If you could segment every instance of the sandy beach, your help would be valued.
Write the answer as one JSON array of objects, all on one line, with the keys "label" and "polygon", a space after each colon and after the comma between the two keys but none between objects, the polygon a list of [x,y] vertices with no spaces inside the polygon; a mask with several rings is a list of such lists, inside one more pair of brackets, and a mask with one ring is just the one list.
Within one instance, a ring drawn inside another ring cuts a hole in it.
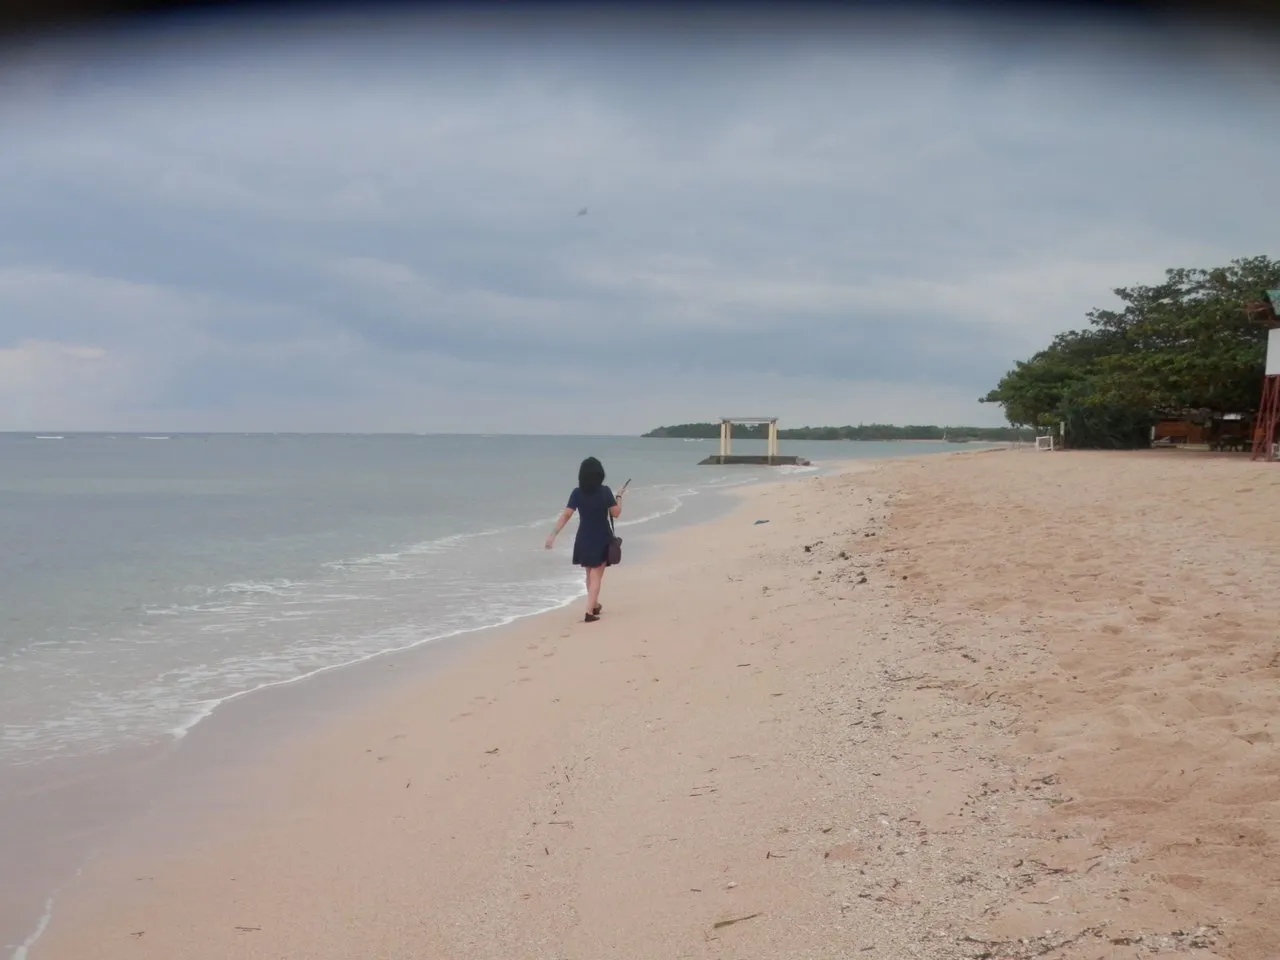
[{"label": "sandy beach", "polygon": [[1280,954],[1280,614],[1280,467],[1175,451],[1049,454],[1025,450],[961,453],[860,465],[849,473],[750,488],[731,517],[669,534],[656,557],[609,573],[601,623],[583,625],[579,605],[490,632],[438,668],[405,678],[373,703],[325,714],[219,783],[195,817],[154,842],[123,841],[103,852],[64,893],[30,960],[392,960],[653,960],[657,958],[1207,958],[1270,960]]}]

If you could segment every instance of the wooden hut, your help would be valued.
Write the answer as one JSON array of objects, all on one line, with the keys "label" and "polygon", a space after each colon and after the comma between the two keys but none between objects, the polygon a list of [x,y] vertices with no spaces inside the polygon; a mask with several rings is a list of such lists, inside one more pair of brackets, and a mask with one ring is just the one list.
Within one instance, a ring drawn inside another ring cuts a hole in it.
[{"label": "wooden hut", "polygon": [[1155,424],[1152,439],[1154,443],[1167,444],[1203,444],[1207,442],[1208,429],[1206,426],[1188,419],[1162,419]]}]

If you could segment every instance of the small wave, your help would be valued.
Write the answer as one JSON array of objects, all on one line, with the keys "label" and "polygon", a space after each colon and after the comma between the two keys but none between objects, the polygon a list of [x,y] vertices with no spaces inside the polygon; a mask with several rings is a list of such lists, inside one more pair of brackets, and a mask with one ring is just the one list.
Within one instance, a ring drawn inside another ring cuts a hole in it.
[{"label": "small wave", "polygon": [[144,436],[140,439],[147,440],[169,440],[172,438],[168,436]]},{"label": "small wave", "polygon": [[66,437],[59,435],[38,435],[33,439],[42,440],[64,440]]},{"label": "small wave", "polygon": [[43,910],[35,928],[22,943],[15,947],[11,955],[11,960],[27,960],[30,950],[45,933],[51,921],[53,912],[54,900],[50,896],[45,902]]},{"label": "small wave", "polygon": [[234,582],[215,589],[209,592],[239,594],[259,594],[285,598],[295,596],[298,588],[305,585],[286,580],[277,580],[269,582]]},{"label": "small wave", "polygon": [[[391,567],[401,564],[406,557],[434,555],[456,549],[472,541],[521,531],[538,529],[554,521],[554,516],[545,516],[535,520],[449,535],[415,543],[396,550],[325,562],[321,566],[326,569],[343,572],[368,568]],[[682,508],[684,498],[697,496],[701,490],[737,486],[755,479],[719,474],[696,486],[685,484],[663,484],[642,488],[646,494],[670,497],[674,502],[670,508],[655,511],[619,522],[618,526],[633,526],[666,517]]]},{"label": "small wave", "polygon": [[[432,642],[507,625],[518,620],[564,608],[582,596],[584,592],[575,576],[571,592],[567,587],[560,599],[538,607],[500,616],[495,619],[475,623],[438,633],[387,646],[336,662],[325,664],[290,676],[258,683],[252,686],[223,696],[202,701],[196,704],[194,712],[186,719],[169,730],[170,737],[179,741],[200,723],[212,716],[223,705],[260,691],[293,684],[321,674],[367,662],[383,656],[410,650]],[[258,661],[259,668],[266,665]]]},{"label": "small wave", "polygon": [[661,510],[645,514],[639,517],[624,520],[620,519],[615,526],[622,527],[626,527],[635,526],[657,520],[675,513],[682,508],[683,504],[682,499],[676,499],[676,501],[669,509]]},{"label": "small wave", "polygon": [[784,464],[773,468],[783,474],[794,475],[820,472],[821,467],[814,465],[798,465]]},{"label": "small wave", "polygon": [[321,565],[327,569],[346,571],[362,568],[392,566],[398,564],[406,557],[433,555],[452,550],[472,540],[537,528],[551,522],[552,518],[544,517],[537,520],[480,530],[448,535],[408,545],[400,550],[367,555],[359,557],[327,562]]}]

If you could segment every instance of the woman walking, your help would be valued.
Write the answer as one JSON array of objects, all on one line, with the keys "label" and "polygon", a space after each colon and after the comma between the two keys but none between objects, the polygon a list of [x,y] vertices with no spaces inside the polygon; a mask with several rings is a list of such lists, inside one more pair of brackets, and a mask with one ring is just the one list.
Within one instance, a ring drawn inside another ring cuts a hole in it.
[{"label": "woman walking", "polygon": [[547,550],[552,549],[557,536],[576,511],[579,516],[579,524],[574,543],[572,563],[585,568],[587,596],[585,623],[598,621],[602,609],[599,597],[613,534],[610,519],[620,517],[622,493],[615,496],[608,486],[604,485],[605,471],[599,460],[589,456],[580,466],[578,482],[545,545]]}]

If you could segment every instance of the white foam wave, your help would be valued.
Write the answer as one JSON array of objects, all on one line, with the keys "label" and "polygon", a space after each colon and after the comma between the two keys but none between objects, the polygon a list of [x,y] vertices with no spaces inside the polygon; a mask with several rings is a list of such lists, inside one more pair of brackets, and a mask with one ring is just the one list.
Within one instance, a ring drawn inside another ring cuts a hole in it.
[{"label": "white foam wave", "polygon": [[235,582],[227,584],[210,592],[238,594],[265,595],[276,597],[287,597],[295,595],[296,588],[302,585],[288,580],[278,580],[270,582]]},{"label": "white foam wave", "polygon": [[[321,565],[326,569],[342,571],[371,567],[388,567],[401,564],[406,557],[432,555],[459,548],[474,540],[541,528],[554,521],[554,517],[545,516],[535,520],[477,531],[455,534],[409,545],[401,550],[327,562]],[[678,488],[679,492],[667,495],[676,501],[668,508],[647,513],[639,517],[619,522],[618,526],[633,526],[652,521],[669,515],[680,509],[684,498],[697,495],[699,489],[678,485],[662,485],[645,488],[646,492]]]},{"label": "white foam wave", "polygon": [[[413,649],[429,643],[479,631],[507,625],[521,619],[564,608],[584,595],[584,590],[575,576],[573,589],[566,588],[556,600],[536,607],[481,620],[468,625],[384,646],[335,662],[328,663],[284,677],[265,681],[220,697],[208,699],[195,704],[195,710],[184,720],[169,730],[169,735],[176,740],[181,740],[200,723],[212,716],[223,705],[261,691],[300,682],[312,677],[373,660],[380,657]],[[263,665],[261,660],[256,662],[259,668]]]},{"label": "white foam wave", "polygon": [[53,912],[54,902],[53,897],[46,898],[42,913],[33,932],[20,944],[12,951],[10,960],[27,960],[30,950],[45,933],[51,921]]},{"label": "white foam wave", "polygon": [[814,465],[785,464],[772,468],[783,474],[794,475],[820,472],[821,467]]}]

